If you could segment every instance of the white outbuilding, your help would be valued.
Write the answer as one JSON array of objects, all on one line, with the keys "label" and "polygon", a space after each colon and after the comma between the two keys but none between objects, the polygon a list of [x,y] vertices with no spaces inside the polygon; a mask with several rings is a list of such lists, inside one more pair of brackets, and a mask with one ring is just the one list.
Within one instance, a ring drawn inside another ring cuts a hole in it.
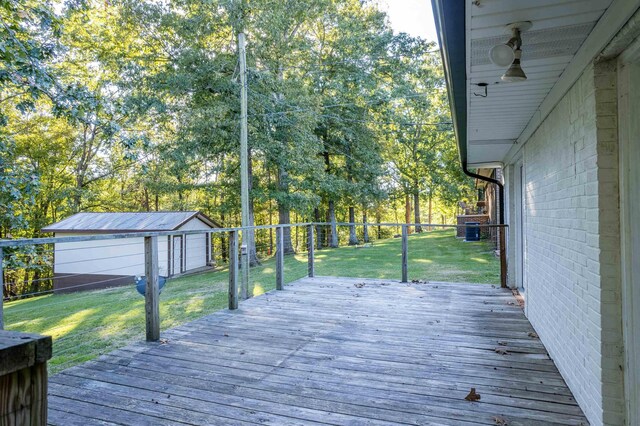
[{"label": "white outbuilding", "polygon": [[[202,230],[201,234],[162,236],[158,240],[159,275],[169,277],[203,270],[213,265],[213,249],[210,230],[221,227],[214,221],[198,211],[184,211],[182,212],[128,212],[106,213],[79,213],[42,229],[43,232],[53,233],[57,237],[88,235],[166,231],[185,231]],[[56,292],[85,290],[131,284],[134,277],[144,275],[144,238],[133,238],[57,243],[54,248],[54,288]]]}]

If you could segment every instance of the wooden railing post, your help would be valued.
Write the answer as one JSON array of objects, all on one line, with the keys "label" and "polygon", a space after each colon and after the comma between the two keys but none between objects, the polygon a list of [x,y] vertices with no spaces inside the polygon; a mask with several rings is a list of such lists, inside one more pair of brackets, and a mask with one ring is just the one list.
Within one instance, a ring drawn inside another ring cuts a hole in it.
[{"label": "wooden railing post", "polygon": [[145,298],[146,330],[146,341],[158,341],[160,338],[159,299],[159,283],[158,260],[158,236],[144,237],[145,259],[145,275],[146,279]]},{"label": "wooden railing post", "polygon": [[242,232],[242,244],[240,247],[240,257],[241,261],[240,265],[241,269],[240,296],[242,300],[248,299],[249,295],[249,270],[250,266],[249,251],[249,230],[243,227]]},{"label": "wooden railing post", "polygon": [[229,266],[229,283],[228,306],[229,310],[234,310],[238,308],[238,280],[239,276],[238,261],[238,231],[233,230],[229,232],[229,248],[228,252]]},{"label": "wooden railing post", "polygon": [[504,226],[498,226],[499,243],[500,265],[500,270],[501,288],[507,288],[507,269],[506,246],[506,240],[505,233],[506,235],[506,230]]},{"label": "wooden railing post", "polygon": [[47,361],[52,357],[52,340],[50,336],[42,336],[11,331],[0,331],[0,357],[2,361],[0,365],[0,425],[24,425],[43,426],[47,425],[48,405],[47,388],[48,390]]},{"label": "wooden railing post", "polygon": [[308,225],[308,243],[307,241],[308,249],[308,277],[315,277],[314,256],[314,229],[313,225]]},{"label": "wooden railing post", "polygon": [[284,284],[284,230],[282,226],[278,226],[276,229],[276,290],[283,290]]},{"label": "wooden railing post", "polygon": [[402,225],[402,282],[404,283],[408,282],[408,225]]}]

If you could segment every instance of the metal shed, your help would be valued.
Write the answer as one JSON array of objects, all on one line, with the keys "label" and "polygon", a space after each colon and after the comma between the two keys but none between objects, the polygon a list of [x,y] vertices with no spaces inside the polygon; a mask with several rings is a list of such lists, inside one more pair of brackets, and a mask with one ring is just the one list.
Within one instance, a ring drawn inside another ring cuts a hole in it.
[{"label": "metal shed", "polygon": [[[213,265],[213,254],[211,236],[207,231],[221,226],[207,216],[197,211],[167,212],[157,212],[79,213],[42,229],[43,232],[54,233],[56,237],[76,235],[110,234],[123,233],[202,230],[202,234],[174,235],[159,238],[158,248],[160,261],[159,270],[160,275],[169,277],[201,270]],[[131,284],[135,276],[144,274],[144,242],[142,238],[56,243],[54,249],[54,288],[56,292],[76,291]]]}]

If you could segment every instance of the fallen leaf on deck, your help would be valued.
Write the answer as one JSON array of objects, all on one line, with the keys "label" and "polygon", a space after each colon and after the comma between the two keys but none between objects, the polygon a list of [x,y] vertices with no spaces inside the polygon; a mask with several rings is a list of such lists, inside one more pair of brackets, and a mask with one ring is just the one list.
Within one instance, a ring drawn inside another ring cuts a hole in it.
[{"label": "fallen leaf on deck", "polygon": [[534,332],[530,332],[529,334],[528,332],[528,336],[532,338],[539,338],[538,334]]},{"label": "fallen leaf on deck", "polygon": [[510,353],[505,349],[501,348],[497,348],[496,347],[495,352],[501,355],[507,355]]},{"label": "fallen leaf on deck", "polygon": [[228,337],[230,336],[226,333],[224,333],[224,337]]},{"label": "fallen leaf on deck", "polygon": [[367,284],[363,283],[356,283],[353,285],[357,288],[362,288]]},{"label": "fallen leaf on deck", "polygon": [[498,341],[498,345],[503,346],[507,346],[508,343],[504,341]]},{"label": "fallen leaf on deck", "polygon": [[495,424],[499,426],[507,426],[508,424],[507,420],[502,417],[497,416],[495,417],[494,418]]},{"label": "fallen leaf on deck", "polygon": [[159,342],[161,344],[166,344],[170,341],[168,339],[164,338],[162,339],[160,339]]},{"label": "fallen leaf on deck", "polygon": [[478,393],[476,393],[476,389],[475,388],[471,388],[470,392],[465,398],[465,400],[473,402],[481,399],[481,395]]}]

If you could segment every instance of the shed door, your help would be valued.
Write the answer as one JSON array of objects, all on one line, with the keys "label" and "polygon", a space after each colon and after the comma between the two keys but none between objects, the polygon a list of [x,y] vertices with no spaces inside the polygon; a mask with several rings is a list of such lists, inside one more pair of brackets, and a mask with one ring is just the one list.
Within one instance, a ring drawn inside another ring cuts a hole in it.
[{"label": "shed door", "polygon": [[174,236],[173,239],[172,250],[173,248],[173,255],[172,274],[174,275],[184,272],[182,267],[183,263],[183,251],[182,236]]}]

